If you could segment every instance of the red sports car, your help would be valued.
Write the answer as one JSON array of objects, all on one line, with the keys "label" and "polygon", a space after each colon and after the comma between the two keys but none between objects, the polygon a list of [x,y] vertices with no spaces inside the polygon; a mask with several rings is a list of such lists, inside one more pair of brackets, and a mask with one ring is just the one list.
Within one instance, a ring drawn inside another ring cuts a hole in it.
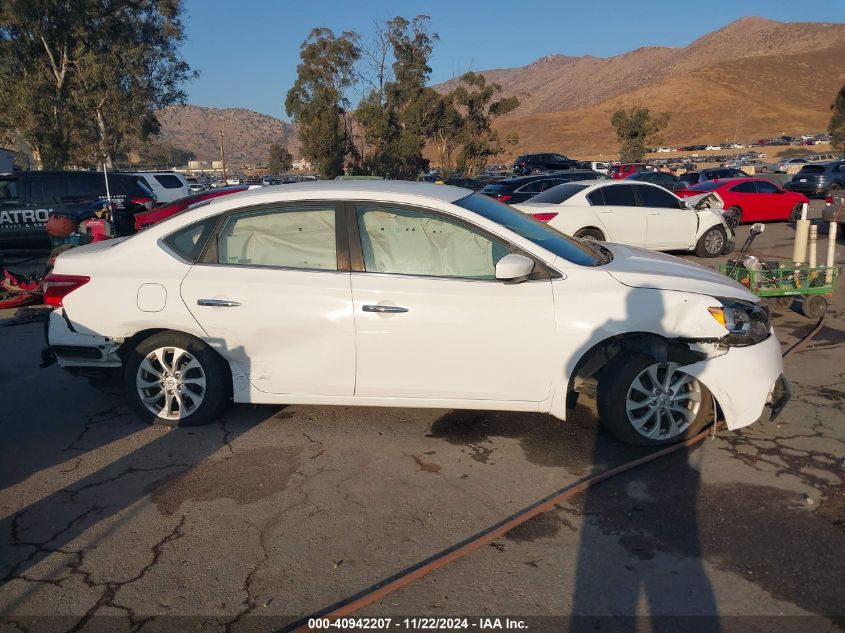
[{"label": "red sports car", "polygon": [[172,202],[135,215],[135,230],[139,231],[179,213],[200,202],[222,196],[247,190],[249,185],[233,185],[235,186],[222,187],[205,191],[192,195],[181,198]]},{"label": "red sports car", "polygon": [[802,204],[809,203],[808,198],[802,194],[786,191],[768,180],[757,178],[731,178],[713,180],[701,183],[675,193],[680,197],[690,197],[706,192],[715,192],[724,201],[724,213],[729,224],[735,226],[745,222],[794,220],[800,219]]}]

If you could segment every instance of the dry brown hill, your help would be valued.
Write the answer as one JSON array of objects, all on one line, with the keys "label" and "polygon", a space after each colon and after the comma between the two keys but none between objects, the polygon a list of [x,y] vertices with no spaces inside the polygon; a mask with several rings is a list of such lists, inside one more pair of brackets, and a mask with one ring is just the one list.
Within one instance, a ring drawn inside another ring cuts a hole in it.
[{"label": "dry brown hill", "polygon": [[188,105],[171,107],[157,113],[162,126],[162,132],[157,140],[161,143],[193,152],[198,160],[219,160],[219,132],[223,129],[226,160],[232,164],[267,164],[270,143],[283,143],[295,155],[295,135],[292,125],[268,115],[241,108],[212,108]]},{"label": "dry brown hill", "polygon": [[[518,95],[522,106],[495,125],[504,134],[519,133],[520,144],[507,147],[505,159],[525,151],[556,150],[578,156],[614,153],[618,145],[609,122],[613,110],[636,104],[673,115],[661,141],[670,145],[752,139],[783,133],[817,132],[825,129],[829,114],[828,107],[845,78],[845,24],[802,23],[782,23],[755,17],[743,18],[682,48],[648,47],[610,58],[549,56],[522,68],[483,71],[484,75],[502,85],[504,95]],[[440,87],[447,90],[454,82],[448,82]]]}]

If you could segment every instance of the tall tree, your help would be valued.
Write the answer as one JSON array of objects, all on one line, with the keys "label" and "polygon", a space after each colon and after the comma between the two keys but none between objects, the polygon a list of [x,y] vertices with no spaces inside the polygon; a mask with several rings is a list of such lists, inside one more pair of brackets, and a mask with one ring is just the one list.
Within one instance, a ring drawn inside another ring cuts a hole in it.
[{"label": "tall tree", "polygon": [[501,85],[494,83],[488,83],[483,75],[469,71],[461,77],[459,85],[453,92],[455,102],[462,108],[464,120],[462,135],[462,149],[459,158],[459,165],[466,175],[473,175],[484,168],[488,159],[502,152],[497,133],[492,128],[493,119],[513,111],[520,103],[516,97],[503,98],[493,101],[494,96],[501,91]]},{"label": "tall tree", "polygon": [[831,143],[834,147],[839,145],[845,153],[845,84],[840,89],[833,104],[831,106],[832,114],[828,126],[828,131],[831,136]]},{"label": "tall tree", "polygon": [[197,75],[179,56],[179,47],[184,38],[181,0],[79,0],[59,2],[52,0],[6,0],[0,7],[0,126],[13,132],[29,145],[37,164],[58,167],[70,162],[94,164],[102,162],[110,163],[115,154],[122,151],[128,138],[146,139],[160,131],[155,110],[184,100],[183,82]]},{"label": "tall tree", "polygon": [[302,156],[315,164],[322,177],[332,178],[343,173],[346,157],[353,149],[351,141],[351,122],[349,112],[350,105],[346,93],[354,81],[354,66],[360,55],[357,34],[347,31],[338,37],[328,28],[314,28],[300,47],[301,62],[297,68],[297,79],[287,94],[285,104],[286,110],[297,125]]},{"label": "tall tree", "polygon": [[[366,82],[371,88],[356,110],[355,117],[361,128],[364,142],[363,170],[370,173],[400,178],[413,178],[428,165],[422,154],[425,144],[425,129],[429,106],[433,105],[432,90],[426,86],[431,70],[428,63],[439,35],[428,31],[429,16],[419,15],[410,21],[400,16],[387,21],[386,28],[377,30],[374,49],[364,56],[372,72]],[[387,72],[386,60],[388,51],[392,54],[391,77]]]},{"label": "tall tree", "polygon": [[621,143],[620,152],[620,161],[625,162],[638,162],[646,155],[648,145],[661,130],[665,128],[670,117],[669,113],[663,113],[653,118],[650,109],[641,107],[633,106],[628,110],[619,110],[614,112],[611,118],[611,122]]},{"label": "tall tree", "polygon": [[292,155],[283,145],[276,143],[272,143],[269,148],[269,158],[268,167],[270,172],[275,175],[289,171],[292,167],[293,159]]}]

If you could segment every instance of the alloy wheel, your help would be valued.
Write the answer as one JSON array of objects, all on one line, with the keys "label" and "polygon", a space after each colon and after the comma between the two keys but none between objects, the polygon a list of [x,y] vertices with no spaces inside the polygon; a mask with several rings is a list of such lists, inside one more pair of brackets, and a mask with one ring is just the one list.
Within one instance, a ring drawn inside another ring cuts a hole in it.
[{"label": "alloy wheel", "polygon": [[173,420],[184,419],[196,411],[202,403],[206,393],[206,375],[202,366],[196,358],[187,351],[178,347],[161,347],[149,352],[140,364],[136,376],[136,387],[142,403],[151,412],[162,419]]},{"label": "alloy wheel", "polygon": [[704,247],[707,253],[712,255],[716,255],[720,254],[725,244],[725,239],[723,233],[718,228],[713,228],[704,236]]},{"label": "alloy wheel", "polygon": [[701,406],[702,394],[701,384],[692,376],[680,370],[678,363],[669,362],[665,363],[655,363],[647,367],[636,376],[629,387],[626,399],[626,410],[630,424],[643,437],[653,440],[668,440],[679,436],[684,433],[695,420]]}]

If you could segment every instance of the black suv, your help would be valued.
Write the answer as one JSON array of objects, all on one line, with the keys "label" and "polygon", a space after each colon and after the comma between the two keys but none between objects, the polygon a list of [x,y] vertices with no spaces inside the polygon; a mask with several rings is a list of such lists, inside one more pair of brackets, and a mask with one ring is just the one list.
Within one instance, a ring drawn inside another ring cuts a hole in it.
[{"label": "black suv", "polygon": [[[50,214],[67,215],[78,221],[92,216],[98,201],[107,199],[105,176],[101,172],[41,171],[0,173],[0,249],[27,249],[50,248],[50,240],[44,229]],[[116,229],[119,235],[121,226],[134,227],[134,212],[150,208],[155,202],[155,194],[135,175],[116,173],[109,173],[108,178],[109,192],[114,208]]]},{"label": "black suv", "polygon": [[520,155],[515,159],[512,170],[514,175],[527,175],[538,172],[571,169],[579,167],[579,162],[556,153],[537,153],[533,154]]},{"label": "black suv", "polygon": [[735,168],[716,168],[712,169],[706,169],[699,171],[694,171],[685,173],[679,176],[672,189],[674,191],[680,191],[688,188],[700,183],[718,179],[741,178],[749,177],[747,173]]},{"label": "black suv", "polygon": [[515,204],[527,201],[534,196],[550,188],[566,182],[581,180],[593,180],[606,179],[605,175],[589,170],[574,170],[549,174],[517,177],[498,181],[487,184],[479,192],[508,204]]},{"label": "black suv", "polygon": [[824,197],[828,195],[840,196],[845,187],[845,160],[804,165],[799,172],[794,175],[791,181],[785,183],[784,188],[789,191],[801,193],[810,196]]}]

